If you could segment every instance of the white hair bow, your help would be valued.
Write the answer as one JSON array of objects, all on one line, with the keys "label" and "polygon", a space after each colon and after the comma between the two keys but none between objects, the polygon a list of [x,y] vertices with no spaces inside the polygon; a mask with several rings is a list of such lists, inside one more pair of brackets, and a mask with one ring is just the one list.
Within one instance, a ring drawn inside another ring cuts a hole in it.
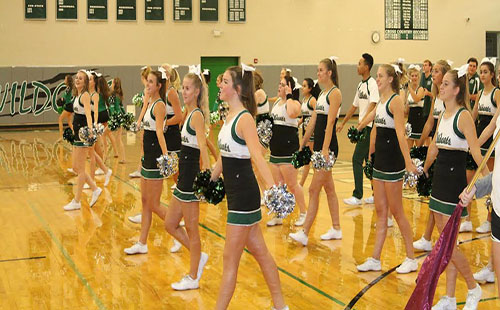
[{"label": "white hair bow", "polygon": [[199,64],[197,65],[190,65],[189,68],[189,73],[192,73],[198,76],[201,81],[203,81],[201,74],[201,65]]},{"label": "white hair bow", "polygon": [[402,72],[399,66],[395,64],[391,64],[391,65],[394,69],[396,73],[402,74]]},{"label": "white hair bow", "polygon": [[169,77],[167,77],[167,72],[165,68],[164,70],[164,68],[160,66],[159,68],[158,66],[158,71],[161,72],[162,76],[162,79],[166,79],[165,80]]},{"label": "white hair bow", "polygon": [[287,68],[285,70],[286,72],[290,72],[291,74],[291,69]]},{"label": "white hair bow", "polygon": [[450,67],[452,66],[454,62],[451,60],[447,59],[446,61]]},{"label": "white hair bow", "polygon": [[172,65],[171,66],[170,65],[171,69],[175,69],[179,68],[179,65],[174,65],[176,64]]},{"label": "white hair bow", "polygon": [[208,69],[204,69],[203,71],[203,75],[207,75],[210,74],[210,70]]},{"label": "white hair bow", "polygon": [[314,86],[316,86],[318,82],[318,79],[314,79],[316,80],[313,80],[314,84]]},{"label": "white hair bow", "polygon": [[458,78],[460,78],[466,74],[467,74],[468,70],[468,64],[465,64],[458,68],[456,68],[454,69],[458,71],[457,72]]},{"label": "white hair bow", "polygon": [[254,72],[255,70],[255,68],[247,65],[243,63],[241,64],[242,70],[242,77],[243,77],[245,72]]},{"label": "white hair bow", "polygon": [[481,60],[481,64],[486,63],[484,62],[489,62],[493,64],[494,66],[496,65],[496,61],[497,61],[496,57],[492,57],[490,58],[486,57]]},{"label": "white hair bow", "polygon": [[339,59],[339,57],[335,56],[330,56],[329,58],[332,62],[333,63]]},{"label": "white hair bow", "polygon": [[298,83],[298,81],[296,77],[293,77],[293,79],[295,83],[294,89],[293,90],[301,89],[302,87],[302,85]]},{"label": "white hair bow", "polygon": [[92,72],[88,70],[84,69],[80,69],[79,71],[84,72],[90,80],[92,73]]},{"label": "white hair bow", "polygon": [[418,71],[422,70],[421,69],[421,67],[417,64],[412,64],[410,65],[409,65],[408,69],[416,69]]},{"label": "white hair bow", "polygon": [[404,64],[405,60],[404,58],[398,58],[397,61],[398,64]]},{"label": "white hair bow", "polygon": [[140,70],[146,70],[148,66],[144,66],[140,68],[142,69]]}]

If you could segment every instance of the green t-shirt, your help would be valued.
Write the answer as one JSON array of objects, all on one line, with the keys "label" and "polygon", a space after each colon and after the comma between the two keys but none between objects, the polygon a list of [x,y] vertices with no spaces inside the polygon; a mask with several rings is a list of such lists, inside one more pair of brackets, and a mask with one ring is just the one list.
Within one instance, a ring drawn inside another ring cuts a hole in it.
[{"label": "green t-shirt", "polygon": [[[420,86],[423,87],[429,91],[431,91],[432,87],[432,74],[430,74],[427,78],[423,72],[421,78],[420,82]],[[426,119],[429,114],[432,101],[432,100],[430,96],[424,96],[424,116]]]},{"label": "green t-shirt", "polygon": [[111,114],[123,113],[125,112],[121,102],[120,98],[116,96],[112,96],[109,98],[109,102],[110,104],[109,109]]}]

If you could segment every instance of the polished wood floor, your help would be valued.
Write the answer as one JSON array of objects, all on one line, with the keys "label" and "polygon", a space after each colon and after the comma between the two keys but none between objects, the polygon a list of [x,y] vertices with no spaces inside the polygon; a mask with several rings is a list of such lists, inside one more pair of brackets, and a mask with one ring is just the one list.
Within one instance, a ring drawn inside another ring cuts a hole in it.
[{"label": "polished wood floor", "polygon": [[[179,280],[188,270],[189,256],[186,248],[176,255],[169,252],[172,241],[158,218],[154,219],[148,242],[149,255],[126,256],[122,250],[137,240],[140,227],[127,221],[127,217],[141,211],[139,180],[127,178],[139,163],[139,144],[134,134],[127,134],[122,137],[126,144],[127,164],[119,164],[115,158],[108,158],[107,163],[113,170],[113,179],[94,208],[90,209],[85,201],[80,211],[66,212],[61,208],[72,199],[74,176],[65,170],[71,165],[69,144],[58,140],[57,131],[1,131],[0,138],[0,309],[214,309],[222,271],[222,256],[224,244],[226,203],[215,206],[202,204],[200,218],[202,249],[209,254],[209,260],[198,291],[174,292],[169,285]],[[261,225],[268,246],[277,263],[287,304],[293,309],[402,309],[412,292],[417,274],[398,275],[393,270],[405,257],[403,241],[397,226],[389,230],[382,257],[382,272],[357,273],[355,266],[371,255],[375,236],[374,224],[376,217],[373,204],[349,208],[341,200],[350,196],[354,187],[350,159],[353,148],[343,132],[340,139],[340,156],[333,172],[340,203],[343,241],[320,241],[319,236],[328,230],[331,224],[323,192],[320,210],[307,247],[298,246],[286,236],[295,229],[293,223],[298,215],[294,214],[280,227],[267,228],[264,220]],[[237,287],[229,309],[271,309],[270,296],[257,263],[249,253],[244,253],[240,265]],[[474,272],[487,263],[490,244],[488,236],[468,233],[458,236]],[[405,211],[412,225],[415,241],[422,235],[428,213],[427,202],[418,198],[414,193],[404,191]],[[483,285],[483,299],[478,309],[500,309],[500,303],[495,284]],[[487,216],[481,199],[473,211],[472,223],[476,228]],[[466,285],[461,277],[457,284],[457,301],[464,303],[466,295]],[[172,180],[164,183],[162,202],[166,207],[170,199]],[[445,281],[443,276],[437,290],[436,299],[443,294]],[[367,181],[365,197],[370,194],[370,187]],[[305,185],[306,201],[309,180]]]}]

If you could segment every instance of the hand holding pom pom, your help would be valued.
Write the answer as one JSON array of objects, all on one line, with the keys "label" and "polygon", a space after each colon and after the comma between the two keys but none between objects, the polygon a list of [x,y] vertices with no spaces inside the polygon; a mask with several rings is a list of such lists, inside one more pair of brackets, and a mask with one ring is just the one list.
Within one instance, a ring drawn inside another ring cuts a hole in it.
[{"label": "hand holding pom pom", "polygon": [[330,171],[333,167],[336,161],[336,157],[334,153],[331,151],[329,151],[329,155],[327,159],[322,153],[318,151],[319,152],[314,152],[311,157],[311,162],[315,170],[319,170]]},{"label": "hand holding pom pom", "polygon": [[65,129],[63,133],[63,139],[67,141],[71,144],[73,144],[75,137],[73,132],[71,128],[69,128],[69,127]]},{"label": "hand holding pom pom", "polygon": [[178,157],[176,153],[172,152],[171,153],[162,155],[158,158],[157,159],[157,165],[160,170],[160,172],[163,176],[167,178],[177,173],[178,171]]},{"label": "hand holding pom pom", "polygon": [[292,165],[293,165],[295,169],[297,169],[305,165],[306,165],[310,164],[311,160],[312,152],[308,145],[300,150],[293,153],[292,158]]},{"label": "hand holding pom pom", "polygon": [[281,219],[285,218],[287,216],[293,212],[295,204],[295,198],[293,194],[287,191],[287,187],[285,183],[285,185],[275,185],[269,189],[264,192],[264,201],[266,206],[269,210],[269,213],[275,213],[275,216]]},{"label": "hand holding pom pom", "polygon": [[97,135],[96,128],[92,128],[92,131],[89,127],[85,126],[85,127],[80,128],[79,132],[79,136],[80,140],[84,142],[85,145],[91,146],[95,143],[97,139]]},{"label": "hand holding pom pom", "polygon": [[272,137],[272,123],[269,119],[265,119],[257,124],[257,131],[259,138],[260,142],[265,146],[268,147]]}]

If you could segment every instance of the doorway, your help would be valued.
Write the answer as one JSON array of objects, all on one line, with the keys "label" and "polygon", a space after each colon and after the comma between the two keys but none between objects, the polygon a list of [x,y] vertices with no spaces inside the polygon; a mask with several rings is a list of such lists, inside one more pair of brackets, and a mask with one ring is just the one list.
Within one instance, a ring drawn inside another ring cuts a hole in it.
[{"label": "doorway", "polygon": [[235,66],[239,65],[239,57],[201,57],[201,69],[210,69],[210,82],[208,83],[209,93],[209,106],[211,113],[217,108],[216,104],[216,100],[219,90],[216,84],[216,80],[218,75],[223,73],[227,68],[231,66]]}]

